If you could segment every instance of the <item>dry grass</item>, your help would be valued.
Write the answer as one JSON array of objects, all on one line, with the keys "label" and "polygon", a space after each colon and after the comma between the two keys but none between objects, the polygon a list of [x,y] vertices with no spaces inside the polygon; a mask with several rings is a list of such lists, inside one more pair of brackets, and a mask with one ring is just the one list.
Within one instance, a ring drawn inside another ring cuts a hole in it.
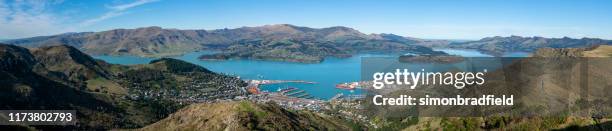
[{"label": "dry grass", "polygon": [[582,54],[586,57],[608,57],[612,56],[612,46],[608,45],[601,45],[596,48],[592,50],[586,51]]},{"label": "dry grass", "polygon": [[112,94],[126,95],[127,94],[127,90],[119,85],[119,84],[113,81],[103,78],[94,78],[96,79],[87,80],[87,86],[88,90],[90,90],[95,91],[96,89],[100,91],[101,92],[106,92]]}]

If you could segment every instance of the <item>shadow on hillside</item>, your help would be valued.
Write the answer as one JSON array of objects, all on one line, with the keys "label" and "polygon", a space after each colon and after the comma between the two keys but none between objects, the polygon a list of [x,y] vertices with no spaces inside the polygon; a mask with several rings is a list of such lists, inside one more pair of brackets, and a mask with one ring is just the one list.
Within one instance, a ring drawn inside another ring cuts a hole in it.
[{"label": "shadow on hillside", "polygon": [[563,129],[555,130],[558,131],[611,131],[612,129],[612,121],[608,121],[608,122],[601,123],[593,125],[585,126],[571,126]]}]

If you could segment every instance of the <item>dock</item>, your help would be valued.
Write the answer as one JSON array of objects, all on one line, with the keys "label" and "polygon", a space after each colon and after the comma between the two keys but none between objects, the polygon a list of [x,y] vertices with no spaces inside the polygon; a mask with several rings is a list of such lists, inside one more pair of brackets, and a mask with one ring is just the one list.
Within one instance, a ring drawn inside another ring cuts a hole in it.
[{"label": "dock", "polygon": [[289,88],[279,89],[277,93],[280,95],[288,97],[298,98],[307,99],[314,98],[304,90],[301,90],[297,88],[293,87],[287,87]]},{"label": "dock", "polygon": [[308,94],[303,94],[295,97],[299,98],[303,98],[307,96],[311,96]]},{"label": "dock", "polygon": [[292,91],[299,90],[297,88],[291,87],[287,87],[289,88],[279,89],[278,92],[282,94],[284,94]]},{"label": "dock", "polygon": [[293,92],[289,93],[287,92],[283,95],[289,96],[293,96],[298,94],[305,93],[305,91],[304,90],[300,90],[298,91]]},{"label": "dock", "polygon": [[[259,85],[266,84],[270,84],[291,83],[298,83],[313,84],[317,84],[317,82],[313,82],[300,80],[247,80],[249,84],[248,89],[249,92],[253,94],[268,93],[259,91]],[[278,92],[270,93],[281,96],[294,98],[299,99],[311,99],[315,98],[309,94],[304,90],[301,90],[297,88],[293,87],[288,87],[286,88],[280,88],[276,91]]]},{"label": "dock", "polygon": [[317,84],[317,82],[306,81],[302,80],[248,80],[251,82],[249,83],[265,84],[272,84],[289,83],[298,83],[313,84]]},{"label": "dock", "polygon": [[309,96],[307,97],[303,98],[305,99],[313,99],[315,97],[313,96]]}]

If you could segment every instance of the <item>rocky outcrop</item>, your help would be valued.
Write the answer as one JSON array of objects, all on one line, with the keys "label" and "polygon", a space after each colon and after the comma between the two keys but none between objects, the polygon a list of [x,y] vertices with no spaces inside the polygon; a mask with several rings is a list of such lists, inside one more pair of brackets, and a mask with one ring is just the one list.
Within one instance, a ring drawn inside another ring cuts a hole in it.
[{"label": "rocky outcrop", "polygon": [[533,56],[538,57],[611,57],[612,55],[612,46],[610,45],[605,45],[601,44],[603,45],[592,46],[594,47],[582,48],[545,48],[537,50],[533,55]]},{"label": "rocky outcrop", "polygon": [[535,57],[579,57],[583,56],[583,52],[587,50],[583,48],[544,48],[536,51],[533,55]]}]

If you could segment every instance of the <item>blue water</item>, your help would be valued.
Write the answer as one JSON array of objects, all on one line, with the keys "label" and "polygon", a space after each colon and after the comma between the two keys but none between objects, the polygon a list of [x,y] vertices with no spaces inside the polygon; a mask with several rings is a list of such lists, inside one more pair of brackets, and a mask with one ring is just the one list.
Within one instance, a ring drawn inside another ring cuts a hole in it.
[{"label": "blue water", "polygon": [[[212,71],[241,77],[243,79],[258,79],[281,80],[302,80],[306,81],[317,82],[316,84],[291,83],[285,84],[275,84],[265,85],[261,87],[262,90],[271,92],[275,91],[279,88],[294,87],[304,90],[311,95],[317,98],[324,99],[328,99],[339,93],[347,94],[360,94],[360,90],[349,91],[335,88],[336,84],[347,82],[360,81],[361,57],[371,57],[390,56],[388,55],[360,54],[349,58],[338,58],[330,57],[325,59],[322,63],[312,64],[252,60],[236,59],[221,61],[202,61],[197,58],[203,54],[209,54],[210,52],[203,51],[190,53],[173,58],[179,59],[205,67]],[[110,63],[119,64],[145,64],[155,58],[146,58],[130,56],[95,56],[95,58],[104,60]],[[437,49],[452,54],[470,57],[492,57],[489,55],[483,54],[474,50]],[[527,55],[522,53],[508,54],[515,57],[523,57]]]},{"label": "blue water", "polygon": [[294,87],[304,90],[311,95],[317,98],[324,99],[328,99],[339,93],[343,93],[346,95],[353,93],[358,94],[360,90],[351,91],[334,88],[336,84],[347,82],[360,81],[360,68],[361,57],[382,56],[385,55],[379,55],[363,54],[348,58],[342,58],[344,59],[330,57],[325,59],[322,63],[314,64],[309,64],[285,62],[264,61],[235,59],[223,61],[203,61],[196,58],[201,55],[198,53],[190,53],[176,58],[203,66],[215,72],[222,72],[226,74],[238,76],[244,79],[259,79],[282,80],[300,80],[316,82],[316,84],[293,83],[281,84],[273,84],[260,86],[262,90],[271,92],[275,91],[279,88]]},{"label": "blue water", "polygon": [[94,58],[103,60],[109,63],[118,64],[129,65],[140,64],[144,64],[148,63],[153,60],[158,58],[149,58],[133,56],[116,56],[104,55],[102,56],[93,56]]},{"label": "blue water", "polygon": [[530,53],[526,52],[509,52],[504,54],[503,53],[502,57],[527,57],[531,54]]}]

